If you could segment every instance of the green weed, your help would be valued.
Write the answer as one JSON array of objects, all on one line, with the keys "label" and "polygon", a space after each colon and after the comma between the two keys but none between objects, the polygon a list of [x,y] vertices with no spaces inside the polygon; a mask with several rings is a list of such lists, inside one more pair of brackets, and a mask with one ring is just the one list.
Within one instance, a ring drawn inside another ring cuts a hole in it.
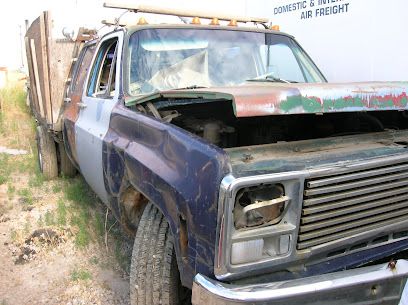
[{"label": "green weed", "polygon": [[71,225],[78,227],[78,232],[75,237],[75,244],[80,248],[84,248],[90,243],[91,239],[91,235],[90,235],[92,227],[89,225],[92,225],[90,207],[94,205],[94,196],[85,182],[81,179],[76,179],[69,182],[65,188],[65,198],[73,203],[70,206],[69,210],[72,214],[71,221]]},{"label": "green weed", "polygon": [[24,232],[26,235],[30,233],[31,229],[31,223],[29,219],[26,219],[26,221],[24,227]]},{"label": "green weed", "polygon": [[93,265],[97,265],[99,264],[99,260],[98,257],[94,256],[92,256],[89,260],[89,262]]},{"label": "green weed", "polygon": [[19,110],[18,111],[29,114],[29,110],[26,104],[26,93],[21,86],[16,85],[14,86],[8,86],[0,90],[0,100],[2,100],[2,104],[7,106],[11,108],[15,108]]},{"label": "green weed", "polygon": [[54,184],[52,187],[52,192],[54,193],[58,193],[62,191],[62,188],[60,184]]},{"label": "green weed", "polygon": [[70,200],[75,203],[80,205],[83,208],[87,208],[94,203],[94,197],[88,186],[86,184],[82,179],[79,179],[75,180],[66,187],[65,191],[65,195],[66,199]]},{"label": "green weed", "polygon": [[40,215],[37,221],[37,225],[40,229],[41,228],[44,226],[44,223],[42,215]]},{"label": "green weed", "polygon": [[83,248],[87,246],[91,240],[90,231],[88,225],[90,216],[88,211],[86,210],[80,210],[79,215],[75,215],[72,219],[72,223],[78,228],[78,232],[75,237],[75,243],[79,248]]},{"label": "green weed", "polygon": [[67,222],[67,208],[65,202],[60,198],[57,203],[57,224],[60,226],[65,226]]},{"label": "green weed", "polygon": [[24,204],[31,205],[33,204],[33,199],[32,194],[30,190],[26,188],[25,188],[18,191],[18,195],[22,196],[21,197],[21,200]]},{"label": "green weed", "polygon": [[12,183],[8,182],[7,188],[7,192],[9,200],[13,198],[15,193],[16,189],[14,185]]},{"label": "green weed", "polygon": [[10,237],[13,242],[17,241],[18,237],[18,234],[16,230],[14,229],[13,228],[10,232]]},{"label": "green weed", "polygon": [[0,154],[0,165],[1,163],[0,170],[0,184],[3,184],[9,180],[11,173],[11,168],[9,163],[10,159],[9,155],[5,154]]},{"label": "green weed", "polygon": [[[0,109],[0,135],[4,135],[5,131],[4,122],[4,115],[2,111]],[[1,100],[0,102],[1,104]]]},{"label": "green weed", "polygon": [[98,239],[102,240],[104,236],[105,230],[104,225],[104,221],[103,217],[100,213],[96,212],[94,215],[93,222],[93,226],[95,230],[95,233]]},{"label": "green weed", "polygon": [[71,272],[71,280],[74,281],[84,281],[92,279],[92,276],[90,272],[84,269],[79,269],[81,268],[77,269],[76,269]]},{"label": "green weed", "polygon": [[44,217],[44,222],[46,226],[51,226],[55,224],[55,220],[54,213],[48,210],[45,214]]}]

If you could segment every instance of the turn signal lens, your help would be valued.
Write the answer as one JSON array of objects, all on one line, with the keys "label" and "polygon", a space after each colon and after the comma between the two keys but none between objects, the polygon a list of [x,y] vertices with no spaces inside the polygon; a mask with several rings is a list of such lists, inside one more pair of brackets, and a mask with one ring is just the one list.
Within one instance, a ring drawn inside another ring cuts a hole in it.
[{"label": "turn signal lens", "polygon": [[264,239],[255,239],[257,240],[252,240],[240,242],[233,243],[231,251],[231,264],[238,264],[256,261],[262,258],[262,254],[264,245]]}]

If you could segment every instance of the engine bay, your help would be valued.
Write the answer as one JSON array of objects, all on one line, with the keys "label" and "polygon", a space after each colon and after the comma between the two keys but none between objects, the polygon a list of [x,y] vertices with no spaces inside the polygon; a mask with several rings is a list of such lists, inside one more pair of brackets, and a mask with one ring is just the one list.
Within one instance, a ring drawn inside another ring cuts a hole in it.
[{"label": "engine bay", "polygon": [[227,148],[296,141],[367,133],[388,130],[399,130],[408,128],[408,111],[391,111],[346,112],[317,114],[276,115],[266,116],[237,118],[234,114],[231,102],[226,100],[189,100],[162,100],[153,103],[149,102],[144,105],[136,105],[138,110],[175,125],[203,138],[209,142],[222,148]]}]

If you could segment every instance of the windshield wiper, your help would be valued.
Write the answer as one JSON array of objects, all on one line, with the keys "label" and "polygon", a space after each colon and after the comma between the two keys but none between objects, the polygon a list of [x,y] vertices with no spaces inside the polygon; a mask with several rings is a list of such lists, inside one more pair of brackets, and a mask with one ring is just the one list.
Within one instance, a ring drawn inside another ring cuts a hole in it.
[{"label": "windshield wiper", "polygon": [[178,90],[193,89],[199,89],[208,88],[208,87],[196,85],[193,85],[189,86],[176,88],[166,89],[167,90]]},{"label": "windshield wiper", "polygon": [[261,75],[252,79],[245,80],[248,81],[255,81],[262,82],[264,81],[271,82],[290,83],[298,83],[295,81],[291,81],[287,80],[277,77],[270,75],[271,74],[267,74],[265,75]]}]

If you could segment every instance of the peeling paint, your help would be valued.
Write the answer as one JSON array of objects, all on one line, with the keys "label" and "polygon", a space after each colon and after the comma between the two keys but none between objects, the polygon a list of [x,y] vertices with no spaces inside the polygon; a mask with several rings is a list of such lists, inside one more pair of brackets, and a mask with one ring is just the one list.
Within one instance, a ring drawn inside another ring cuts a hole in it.
[{"label": "peeling paint", "polygon": [[265,82],[261,82],[232,87],[216,87],[205,89],[176,90],[164,91],[145,96],[134,103],[142,103],[166,99],[193,99],[191,100],[202,98],[217,100],[232,100],[235,114],[238,117],[266,116],[271,115],[317,113],[348,112],[382,110],[408,110],[408,82],[383,82],[349,83],[334,84],[324,83],[313,84],[309,83],[292,83],[288,84]]}]

